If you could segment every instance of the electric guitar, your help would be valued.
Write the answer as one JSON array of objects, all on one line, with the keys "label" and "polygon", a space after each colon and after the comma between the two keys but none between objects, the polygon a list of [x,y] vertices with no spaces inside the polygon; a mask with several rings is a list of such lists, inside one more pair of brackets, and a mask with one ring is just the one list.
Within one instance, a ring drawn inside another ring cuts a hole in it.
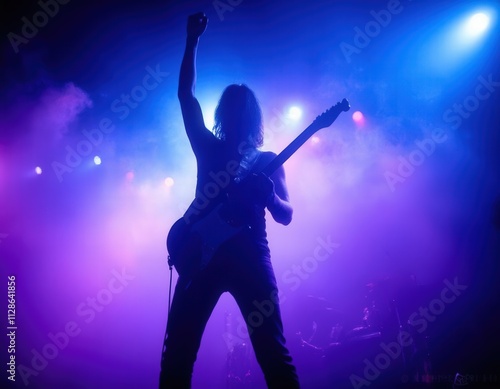
[{"label": "electric guitar", "polygon": [[[191,279],[196,273],[201,271],[209,264],[217,250],[222,244],[249,226],[245,221],[245,217],[240,211],[237,201],[233,201],[228,194],[232,193],[234,188],[244,184],[245,178],[240,182],[233,180],[220,198],[219,203],[206,215],[200,219],[193,222],[190,218],[182,217],[174,223],[169,232],[166,243],[169,256],[169,263],[175,267],[180,276]],[[342,112],[347,112],[350,108],[348,101],[344,99],[320,115],[294,140],[261,171],[268,177],[293,155],[312,135],[323,128],[329,127]]]}]

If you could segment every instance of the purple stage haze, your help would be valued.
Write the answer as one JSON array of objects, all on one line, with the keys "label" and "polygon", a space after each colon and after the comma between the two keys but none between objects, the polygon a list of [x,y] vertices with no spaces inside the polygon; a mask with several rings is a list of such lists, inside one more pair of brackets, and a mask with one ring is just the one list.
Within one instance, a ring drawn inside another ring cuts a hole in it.
[{"label": "purple stage haze", "polygon": [[[495,16],[476,49],[453,59],[442,45],[453,23],[477,8],[468,1],[264,1],[148,1],[70,2],[45,0],[8,5],[2,18],[0,117],[0,277],[2,328],[8,334],[8,277],[15,276],[15,354],[9,336],[0,341],[1,387],[40,389],[157,388],[168,305],[169,276],[165,239],[172,224],[181,216],[193,198],[196,179],[195,159],[184,131],[177,95],[177,82],[184,41],[186,15],[202,9],[209,17],[208,29],[199,41],[197,90],[207,126],[213,123],[213,110],[224,87],[231,83],[247,83],[262,104],[266,136],[263,149],[278,153],[327,108],[347,97],[352,107],[330,127],[321,130],[285,163],[285,171],[295,218],[286,228],[266,216],[273,264],[280,291],[285,334],[304,389],[361,388],[452,387],[456,374],[481,388],[500,386],[499,318],[500,200],[499,162],[500,36]],[[207,326],[194,370],[193,389],[263,389],[266,385],[251,350],[247,330],[232,296],[223,294]],[[247,373],[248,383],[228,382],[228,357],[243,377]],[[15,383],[4,367],[15,355]],[[484,9],[498,15],[498,4],[484,1]],[[289,107],[298,107],[303,115],[289,116]],[[400,333],[410,336],[405,345]]]}]

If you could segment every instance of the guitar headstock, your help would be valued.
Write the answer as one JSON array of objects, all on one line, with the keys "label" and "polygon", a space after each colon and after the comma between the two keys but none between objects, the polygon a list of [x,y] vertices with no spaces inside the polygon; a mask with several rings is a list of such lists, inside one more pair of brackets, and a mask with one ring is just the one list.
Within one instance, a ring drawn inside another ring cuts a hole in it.
[{"label": "guitar headstock", "polygon": [[341,112],[345,112],[349,111],[350,107],[349,102],[345,98],[340,102],[339,102],[327,110],[316,118],[313,123],[315,125],[319,128],[325,128],[330,126],[334,122]]}]

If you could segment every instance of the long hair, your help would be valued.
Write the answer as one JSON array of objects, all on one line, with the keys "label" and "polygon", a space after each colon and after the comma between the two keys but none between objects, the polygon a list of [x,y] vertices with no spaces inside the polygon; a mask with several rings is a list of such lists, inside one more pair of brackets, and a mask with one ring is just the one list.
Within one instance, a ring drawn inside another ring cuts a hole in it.
[{"label": "long hair", "polygon": [[260,106],[256,97],[252,90],[245,84],[232,84],[227,87],[222,94],[215,111],[214,120],[214,132],[217,138],[224,140],[230,138],[238,142],[245,142],[256,148],[263,146],[263,136],[262,113]]}]

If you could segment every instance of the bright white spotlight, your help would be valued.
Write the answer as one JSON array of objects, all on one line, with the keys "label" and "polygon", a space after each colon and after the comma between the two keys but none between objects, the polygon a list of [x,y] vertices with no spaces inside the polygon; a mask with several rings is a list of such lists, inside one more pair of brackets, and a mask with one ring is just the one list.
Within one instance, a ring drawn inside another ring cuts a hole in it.
[{"label": "bright white spotlight", "polygon": [[164,181],[165,185],[168,187],[172,187],[174,184],[174,179],[171,177],[167,177]]},{"label": "bright white spotlight", "polygon": [[293,120],[298,120],[300,119],[302,115],[302,111],[299,107],[295,106],[291,106],[293,107],[290,107],[288,113],[288,117]]},{"label": "bright white spotlight", "polygon": [[102,162],[100,157],[99,156],[95,156],[94,159],[95,166],[96,165],[100,165],[101,163]]},{"label": "bright white spotlight", "polygon": [[473,35],[478,35],[485,31],[488,27],[490,22],[490,17],[484,13],[476,13],[468,19],[466,27],[467,32]]},{"label": "bright white spotlight", "polygon": [[42,170],[41,167],[37,166],[35,169],[35,171],[37,175],[41,175],[42,174]]},{"label": "bright white spotlight", "polygon": [[454,20],[445,23],[445,28],[430,41],[426,49],[425,55],[421,56],[425,62],[423,66],[427,67],[434,72],[438,72],[446,76],[450,76],[461,67],[474,60],[473,54],[478,53],[484,46],[486,40],[488,29],[490,29],[496,18],[496,11],[492,8],[487,7],[474,9],[462,14]]}]

